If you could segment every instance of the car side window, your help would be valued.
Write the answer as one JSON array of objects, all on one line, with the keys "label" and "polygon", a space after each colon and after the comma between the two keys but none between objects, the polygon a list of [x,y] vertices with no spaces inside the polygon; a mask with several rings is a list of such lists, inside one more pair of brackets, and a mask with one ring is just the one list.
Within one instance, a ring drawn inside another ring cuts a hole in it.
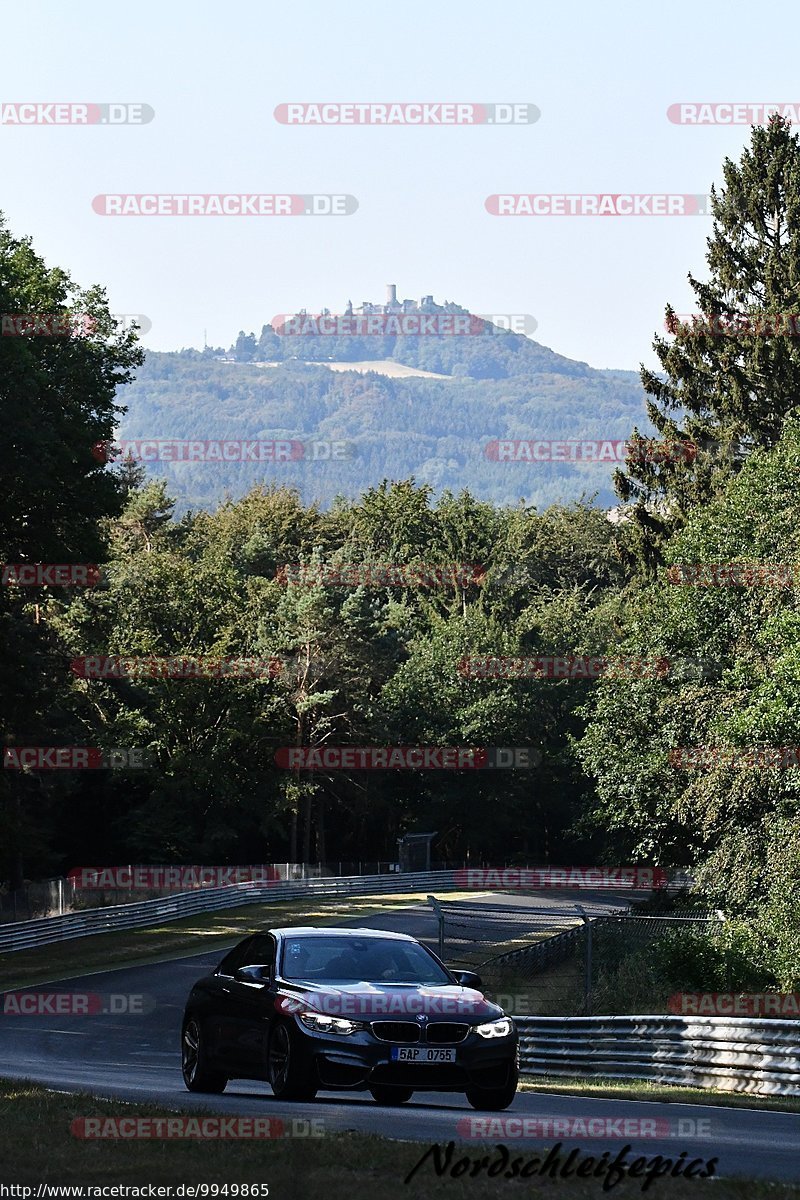
[{"label": "car side window", "polygon": [[237,969],[241,966],[253,960],[247,957],[251,943],[255,940],[254,937],[250,937],[230,951],[223,959],[219,965],[215,973],[218,975],[223,975],[227,977],[232,977]]},{"label": "car side window", "polygon": [[259,934],[250,939],[244,960],[236,966],[249,965],[266,965],[274,973],[276,953],[276,942],[271,934]]}]

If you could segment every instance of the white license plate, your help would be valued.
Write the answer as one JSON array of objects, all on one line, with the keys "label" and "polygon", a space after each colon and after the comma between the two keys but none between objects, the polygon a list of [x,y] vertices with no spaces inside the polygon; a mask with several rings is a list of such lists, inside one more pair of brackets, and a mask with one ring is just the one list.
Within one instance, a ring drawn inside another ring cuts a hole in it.
[{"label": "white license plate", "polygon": [[456,1050],[451,1048],[427,1047],[395,1047],[391,1048],[390,1057],[392,1061],[429,1064],[434,1063],[456,1063]]}]

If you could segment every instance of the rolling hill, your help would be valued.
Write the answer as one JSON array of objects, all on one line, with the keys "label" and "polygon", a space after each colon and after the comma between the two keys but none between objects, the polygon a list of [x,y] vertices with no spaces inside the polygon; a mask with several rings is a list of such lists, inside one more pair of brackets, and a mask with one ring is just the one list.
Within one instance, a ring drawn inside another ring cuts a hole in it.
[{"label": "rolling hill", "polygon": [[[134,454],[144,453],[150,473],[166,477],[180,507],[212,507],[227,495],[238,497],[255,484],[275,482],[297,487],[304,500],[329,505],[336,495],[354,496],[382,480],[414,477],[439,489],[469,489],[475,496],[501,504],[525,503],[541,506],[597,493],[599,503],[615,503],[610,481],[615,451],[607,443],[623,441],[635,426],[647,432],[641,384],[635,371],[599,370],[562,356],[527,337],[489,327],[481,336],[285,337],[265,325],[260,338],[242,333],[231,350],[149,352],[135,382],[120,391],[117,402],[128,407],[119,427],[119,442],[166,439],[158,448],[133,446]],[[573,443],[606,443],[583,451],[584,455],[602,454],[602,461],[573,461]],[[237,444],[245,457],[263,456],[252,461],[237,461]],[[193,450],[172,442],[195,442]]]}]

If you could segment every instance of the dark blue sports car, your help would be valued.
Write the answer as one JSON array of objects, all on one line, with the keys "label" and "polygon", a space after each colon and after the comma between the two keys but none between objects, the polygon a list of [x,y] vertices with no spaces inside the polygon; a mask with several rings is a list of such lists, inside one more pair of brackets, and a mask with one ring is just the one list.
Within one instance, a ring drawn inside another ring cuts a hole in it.
[{"label": "dark blue sports car", "polygon": [[284,1100],[312,1100],[319,1090],[368,1090],[380,1104],[407,1102],[415,1091],[463,1092],[473,1108],[497,1112],[510,1106],[518,1083],[518,1036],[512,1019],[480,993],[480,977],[470,972],[451,972],[434,953],[408,935],[365,929],[301,927],[276,929],[249,936],[227,955],[214,972],[198,981],[189,995],[182,1026],[182,1069],[188,1090],[221,1093],[230,1079],[268,1080],[275,1095]]}]

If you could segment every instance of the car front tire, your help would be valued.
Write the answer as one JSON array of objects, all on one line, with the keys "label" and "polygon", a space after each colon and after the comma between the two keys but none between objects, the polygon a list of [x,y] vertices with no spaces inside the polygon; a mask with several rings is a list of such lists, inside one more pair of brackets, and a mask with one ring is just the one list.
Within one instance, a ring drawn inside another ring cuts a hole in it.
[{"label": "car front tire", "polygon": [[274,1026],[269,1040],[268,1053],[268,1079],[276,1098],[288,1101],[309,1101],[314,1099],[318,1090],[317,1085],[309,1079],[300,1057],[296,1035],[286,1022],[280,1022]]},{"label": "car front tire", "polygon": [[221,1073],[210,1069],[207,1064],[207,1051],[201,1023],[198,1018],[190,1018],[184,1025],[182,1033],[181,1046],[182,1074],[186,1088],[192,1092],[219,1094],[223,1092],[229,1079]]},{"label": "car front tire", "polygon": [[495,1088],[485,1088],[473,1086],[466,1089],[466,1097],[470,1105],[476,1110],[491,1111],[502,1111],[508,1108],[514,1100],[518,1085],[518,1071],[515,1066],[510,1073],[508,1081],[503,1087]]}]

